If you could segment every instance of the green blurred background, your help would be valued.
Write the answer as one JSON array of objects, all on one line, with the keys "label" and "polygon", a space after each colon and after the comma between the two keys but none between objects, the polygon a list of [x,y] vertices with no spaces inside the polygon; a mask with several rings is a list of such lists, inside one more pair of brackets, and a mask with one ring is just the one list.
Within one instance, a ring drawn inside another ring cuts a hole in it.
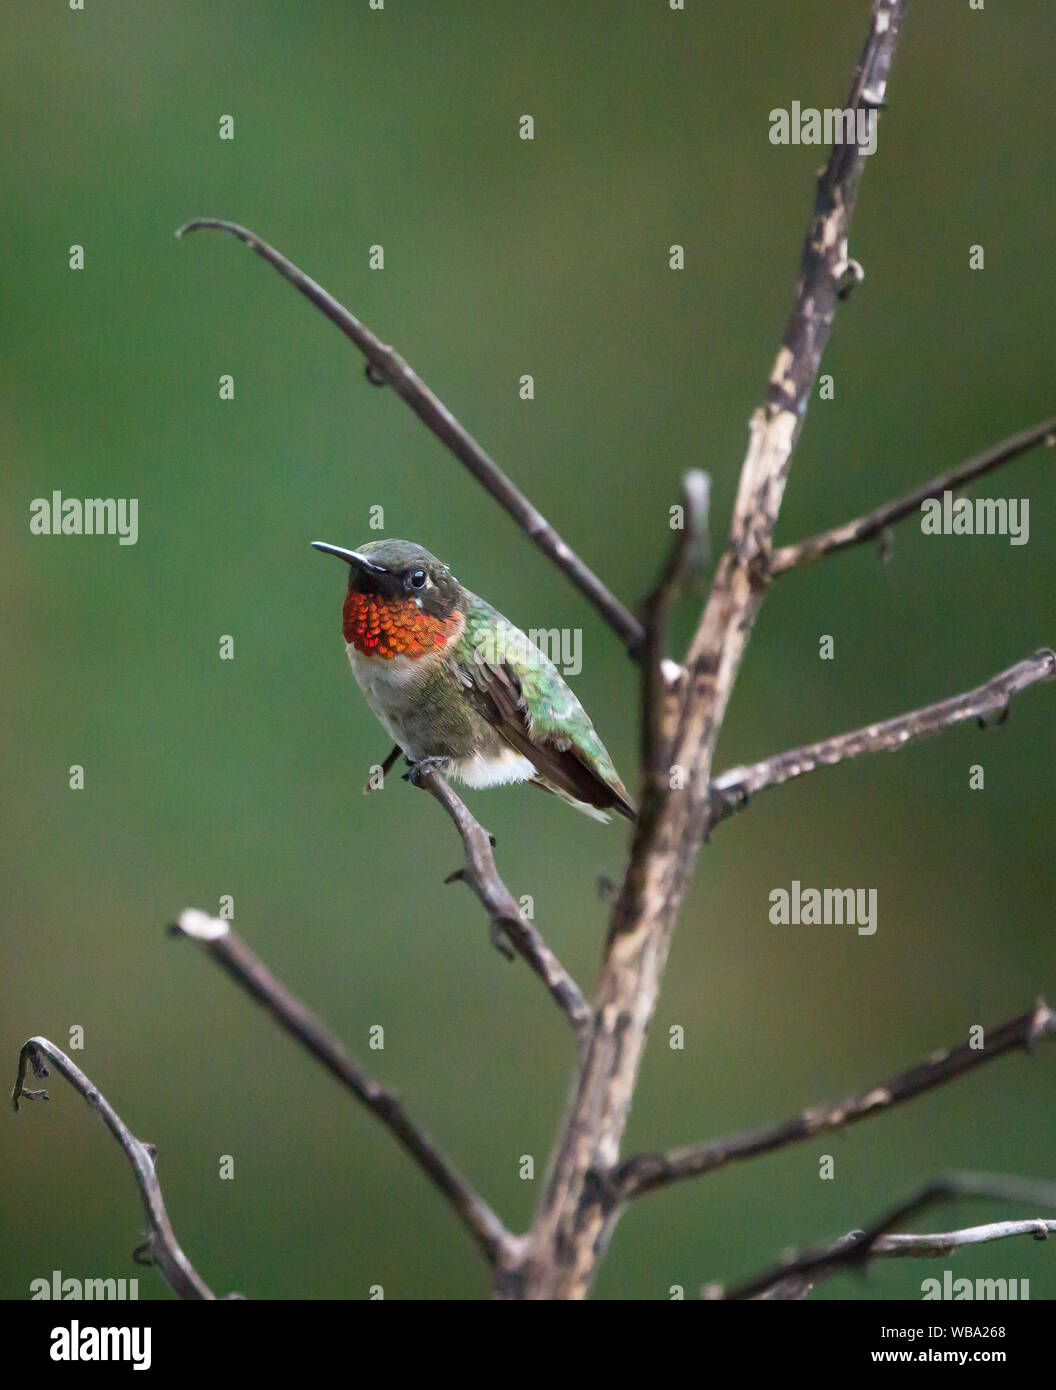
[{"label": "green blurred background", "polygon": [[[359,357],[322,317],[244,248],[213,233],[176,243],[172,231],[191,215],[231,216],[273,241],[394,344],[627,603],[639,601],[667,550],[667,512],[687,466],[712,472],[714,540],[724,537],[751,410],[761,396],[789,307],[820,149],[769,144],[771,107],[841,105],[866,28],[866,3],[542,3],[229,3],[88,3],[83,14],[53,3],[4,6],[2,181],[6,204],[0,385],[5,475],[0,596],[5,636],[0,1056],[11,1077],[24,1038],[86,1029],[80,1062],[139,1135],[156,1143],[168,1209],[184,1247],[212,1287],[259,1297],[478,1297],[489,1287],[475,1247],[395,1143],[190,944],[163,935],[175,912],[234,895],[236,928],[403,1098],[517,1230],[528,1223],[539,1186],[517,1176],[522,1153],[543,1170],[572,1062],[569,1035],[534,976],[490,949],[483,913],[463,887],[440,887],[460,848],[438,807],[397,780],[368,802],[358,789],[388,744],[355,690],[339,637],[343,575],[307,543],[368,540],[369,507],[385,507],[386,533],[420,540],[522,626],[583,628],[584,670],[574,684],[634,786],[636,676],[602,622],[393,395],[367,386]],[[761,797],[704,849],[676,942],[627,1138],[628,1152],[756,1126],[885,1077],[1056,990],[1052,832],[1056,694],[1043,686],[1023,695],[1000,732],[961,730],[898,754],[849,764]],[[814,403],[794,461],[779,541],[841,521],[1056,410],[1051,81],[1056,15],[1030,0],[973,11],[963,0],[912,8],[850,248],[868,277],[842,311],[822,369],[835,375],[835,400]],[[1030,496],[1030,545],[898,532],[888,568],[866,547],[775,584],[753,638],[720,746],[720,768],[966,689],[1055,638],[1052,455],[1038,451],[979,485],[980,495]],[[857,1227],[934,1172],[959,1166],[1054,1178],[1056,1053],[1002,1059],[959,1084],[850,1131],[641,1200],[616,1231],[597,1296],[648,1298],[752,1273],[783,1249]],[[143,1220],[123,1158],[78,1097],[56,1081],[51,1101],[0,1121],[0,1296],[24,1298],[35,1276],[140,1276],[142,1297],[172,1297],[158,1276],[130,1264]],[[621,874],[628,836],[520,789],[469,795],[498,838],[500,867],[569,967],[589,987],[606,924],[595,878]],[[878,888],[879,932],[769,925],[768,892],[792,881]],[[140,498],[140,542],[30,536],[29,502],[51,494]],[[1056,1295],[1054,1248],[1025,1240],[958,1256],[954,1275],[1029,1278],[1032,1297]],[[817,1297],[910,1297],[951,1262],[900,1262],[826,1284]],[[935,1219],[932,1228],[1029,1212],[970,1204]],[[535,116],[535,142],[516,138],[521,113]],[[968,271],[969,245],[985,246],[985,271]],[[683,273],[666,266],[673,242],[687,247]],[[520,374],[535,375],[536,400],[518,399]],[[818,660],[820,634],[835,636],[836,660]],[[219,635],[235,636],[235,661],[218,660]],[[822,1153],[836,1156],[836,1180],[818,1180]],[[67,788],[72,763],[86,766],[86,790]],[[72,243],[85,245],[85,271],[67,269]],[[985,791],[967,789],[973,762],[985,765]],[[386,1050],[368,1052],[368,1028],[381,1023]],[[235,400],[218,399],[220,374],[234,374]],[[384,272],[367,269],[371,244],[384,245]],[[685,1027],[685,1051],[665,1045],[672,1024]]]}]

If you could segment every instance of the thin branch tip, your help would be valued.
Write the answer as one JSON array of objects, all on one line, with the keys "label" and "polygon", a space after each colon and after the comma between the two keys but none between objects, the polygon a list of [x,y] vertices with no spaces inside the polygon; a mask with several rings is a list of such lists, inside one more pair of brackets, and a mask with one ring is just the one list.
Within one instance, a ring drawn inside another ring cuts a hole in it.
[{"label": "thin branch tip", "polygon": [[1032,1053],[1037,1043],[1051,1037],[1056,1038],[1056,1013],[1047,1004],[1043,997],[1039,996],[1036,1002],[1029,1036],[1027,1042],[1027,1051]]},{"label": "thin branch tip", "polygon": [[177,239],[182,239],[185,234],[204,229],[210,229],[223,230],[246,241],[256,240],[255,234],[250,230],[242,225],[229,220],[215,217],[203,216],[190,219],[179,227],[174,234]]},{"label": "thin branch tip", "polygon": [[179,915],[175,922],[170,925],[169,929],[171,933],[206,942],[219,940],[230,931],[230,921],[214,917],[196,908],[186,908]]},{"label": "thin branch tip", "polygon": [[181,240],[188,233],[210,226],[216,225],[217,219],[199,218],[194,218],[186,222],[176,229],[174,235],[177,240]]},{"label": "thin branch tip", "polygon": [[[101,1119],[128,1159],[140,1194],[149,1230],[148,1241],[153,1263],[176,1293],[183,1299],[212,1301],[216,1296],[194,1268],[180,1247],[169,1220],[156,1173],[156,1151],[154,1146],[137,1139],[100,1091],[66,1054],[46,1037],[38,1036],[28,1040],[20,1050],[17,1076],[12,1098],[17,1112],[19,1098],[41,1099],[42,1093],[25,1090],[24,1083],[27,1066],[32,1067],[35,1077],[46,1077],[50,1071],[45,1058]],[[144,1248],[139,1246],[133,1257]]]},{"label": "thin branch tip", "polygon": [[935,1206],[966,1198],[1021,1202],[1039,1206],[1056,1207],[1056,1184],[1000,1174],[951,1172],[935,1179],[874,1221],[867,1229],[850,1231],[828,1246],[787,1259],[720,1296],[728,1300],[781,1299],[804,1299],[817,1282],[843,1269],[864,1268],[870,1260],[880,1257],[944,1257],[963,1247],[1026,1235],[1040,1241],[1056,1233],[1056,1221],[1034,1217],[939,1233],[896,1234],[894,1229]]}]

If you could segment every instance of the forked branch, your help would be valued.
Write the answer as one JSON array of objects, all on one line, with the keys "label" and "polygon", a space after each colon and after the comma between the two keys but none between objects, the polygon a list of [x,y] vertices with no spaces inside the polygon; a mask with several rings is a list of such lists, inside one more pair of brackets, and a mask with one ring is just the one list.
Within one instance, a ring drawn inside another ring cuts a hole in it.
[{"label": "forked branch", "polygon": [[[616,1168],[650,1022],[655,1009],[678,914],[708,822],[712,756],[732,690],[765,590],[767,560],[791,460],[840,298],[861,273],[848,254],[848,236],[867,155],[854,141],[834,147],[819,178],[791,313],[763,401],[752,417],[748,448],[742,465],[728,547],[719,561],[707,604],[684,663],[686,674],[657,745],[666,748],[686,778],[651,777],[642,788],[641,811],[622,888],[614,906],[585,1049],[554,1150],[519,1274],[504,1285],[506,1295],[543,1299],[583,1298],[588,1294],[620,1208],[610,1201],[609,1180]],[[882,104],[907,5],[905,0],[874,0],[871,21],[845,106],[857,125],[859,111],[874,121]]]},{"label": "forked branch", "polygon": [[[759,791],[821,766],[902,743],[1001,710],[1020,689],[1056,674],[1056,654],[1044,650],[964,695],[712,778],[712,758],[735,679],[771,576],[877,535],[918,508],[921,501],[980,476],[1051,436],[1056,420],[1046,421],[844,527],[774,551],[773,538],[788,471],[839,302],[863,274],[847,247],[867,150],[853,142],[835,146],[820,176],[791,313],[763,400],[752,419],[730,534],[703,614],[683,664],[664,662],[667,610],[688,566],[691,540],[707,507],[704,474],[687,475],[687,504],[692,532],[677,545],[639,623],[565,542],[400,356],[287,259],[243,226],[201,218],[180,229],[214,228],[239,238],[329,317],[366,357],[368,380],[391,387],[594,606],[643,668],[643,805],[626,877],[613,912],[597,993],[590,1007],[496,872],[490,838],[442,778],[425,774],[420,784],[443,805],[463,839],[466,865],[457,871],[487,909],[496,945],[507,939],[525,957],[576,1028],[583,1044],[570,1102],[548,1168],[532,1232],[516,1239],[389,1094],[364,1075],[320,1021],[271,976],[227,925],[197,914],[184,914],[180,924],[384,1122],[446,1196],[496,1268],[501,1294],[539,1298],[582,1297],[588,1292],[618,1213],[633,1196],[857,1122],[947,1083],[1002,1054],[1056,1035],[1056,1015],[1043,1003],[987,1034],[981,1050],[964,1043],[837,1105],[816,1106],[779,1125],[662,1154],[640,1154],[620,1164],[619,1151],[676,921],[700,842],[711,826]],[[728,1296],[755,1297],[779,1287],[805,1286],[833,1267],[899,1251],[889,1243],[955,1238],[894,1236],[890,1229],[934,1202],[968,1191],[964,1177],[933,1185],[855,1238],[772,1271]],[[872,20],[845,107],[856,116],[882,108],[907,0],[873,0]],[[689,774],[676,790],[663,774],[672,761]]]},{"label": "forked branch", "polygon": [[817,1281],[842,1269],[862,1268],[872,1258],[884,1256],[940,1257],[965,1246],[1021,1235],[1044,1239],[1056,1232],[1056,1221],[1035,1217],[940,1233],[909,1235],[891,1235],[896,1227],[935,1206],[963,1198],[978,1198],[1024,1203],[1044,1207],[1056,1207],[1056,1185],[1000,1175],[964,1173],[953,1173],[928,1184],[907,1200],[882,1215],[868,1229],[851,1232],[829,1246],[786,1261],[720,1295],[728,1300],[770,1298],[801,1299]]}]

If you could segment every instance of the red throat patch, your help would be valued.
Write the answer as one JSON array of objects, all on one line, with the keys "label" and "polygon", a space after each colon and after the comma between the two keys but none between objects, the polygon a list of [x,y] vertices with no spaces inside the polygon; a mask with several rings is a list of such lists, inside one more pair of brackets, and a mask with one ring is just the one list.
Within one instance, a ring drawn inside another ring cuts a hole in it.
[{"label": "red throat patch", "polygon": [[462,616],[456,609],[448,619],[434,617],[420,610],[414,599],[401,597],[394,598],[350,590],[347,594],[343,610],[343,631],[345,640],[363,655],[385,659],[401,655],[418,658],[446,645],[461,623]]}]

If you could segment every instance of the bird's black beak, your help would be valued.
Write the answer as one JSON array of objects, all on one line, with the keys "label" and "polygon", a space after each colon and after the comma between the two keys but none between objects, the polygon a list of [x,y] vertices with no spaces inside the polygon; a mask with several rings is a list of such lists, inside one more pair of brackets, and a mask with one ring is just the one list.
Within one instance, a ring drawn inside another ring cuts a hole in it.
[{"label": "bird's black beak", "polygon": [[312,542],[313,547],[322,552],[336,556],[349,564],[351,570],[350,583],[358,572],[372,588],[385,589],[394,582],[390,571],[377,564],[368,557],[357,552],[322,542]]},{"label": "bird's black beak", "polygon": [[332,545],[328,543],[316,541],[312,543],[313,547],[322,552],[334,555],[363,570],[386,576],[389,572],[383,567],[378,565],[365,556],[357,552]]}]

